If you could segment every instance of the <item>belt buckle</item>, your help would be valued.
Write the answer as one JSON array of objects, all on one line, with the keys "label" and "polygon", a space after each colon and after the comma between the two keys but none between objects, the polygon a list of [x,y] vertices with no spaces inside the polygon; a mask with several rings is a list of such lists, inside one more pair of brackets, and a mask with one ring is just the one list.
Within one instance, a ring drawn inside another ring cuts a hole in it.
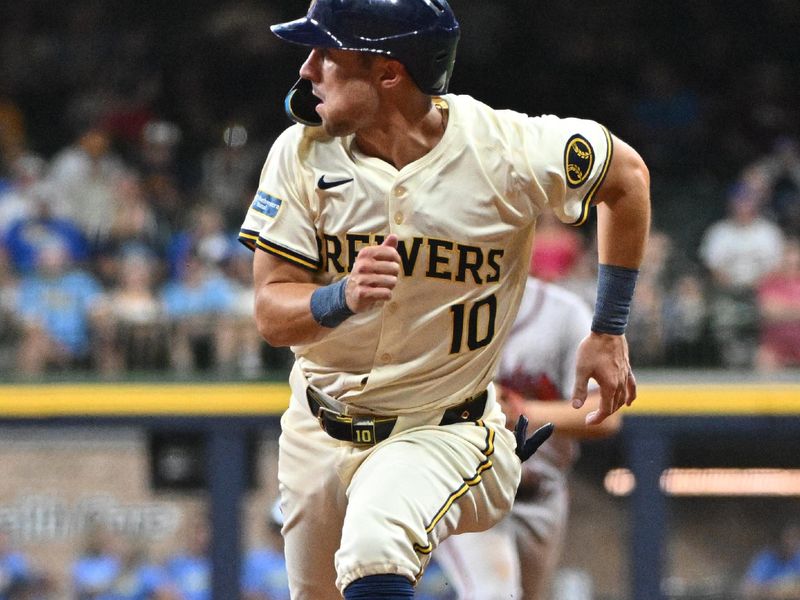
[{"label": "belt buckle", "polygon": [[325,424],[325,417],[327,416],[331,418],[340,420],[348,417],[344,417],[339,413],[325,406],[320,405],[317,411],[316,417],[323,431],[327,431]]}]

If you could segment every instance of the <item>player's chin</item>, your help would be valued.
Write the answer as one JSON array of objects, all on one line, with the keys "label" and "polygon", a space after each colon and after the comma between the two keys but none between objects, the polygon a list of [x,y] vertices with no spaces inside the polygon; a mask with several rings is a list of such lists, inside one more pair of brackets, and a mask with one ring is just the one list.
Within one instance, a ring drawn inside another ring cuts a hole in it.
[{"label": "player's chin", "polygon": [[342,121],[337,119],[328,117],[324,112],[318,111],[322,120],[322,125],[328,135],[335,137],[339,137],[348,135],[353,132],[348,123]]}]

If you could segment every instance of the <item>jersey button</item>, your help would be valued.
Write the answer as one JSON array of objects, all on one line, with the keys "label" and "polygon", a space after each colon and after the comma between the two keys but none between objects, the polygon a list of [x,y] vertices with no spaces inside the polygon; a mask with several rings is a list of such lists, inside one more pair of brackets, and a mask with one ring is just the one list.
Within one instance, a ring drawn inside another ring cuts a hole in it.
[{"label": "jersey button", "polygon": [[394,191],[394,195],[399,198],[405,196],[407,191],[405,187],[401,186],[397,186]]},{"label": "jersey button", "polygon": [[404,216],[402,212],[396,212],[394,216],[394,222],[397,224],[402,224],[404,221]]},{"label": "jersey button", "polygon": [[383,364],[387,364],[391,361],[392,357],[389,353],[385,353],[380,356],[380,360]]}]

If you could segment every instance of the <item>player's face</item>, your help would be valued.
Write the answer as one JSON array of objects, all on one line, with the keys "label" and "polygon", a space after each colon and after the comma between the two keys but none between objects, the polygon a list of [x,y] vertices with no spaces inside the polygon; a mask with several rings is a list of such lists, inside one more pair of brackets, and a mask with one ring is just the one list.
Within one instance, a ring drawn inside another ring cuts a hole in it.
[{"label": "player's face", "polygon": [[335,136],[347,135],[355,132],[371,123],[378,109],[377,79],[371,58],[358,52],[319,48],[314,48],[300,69],[300,75],[312,83],[313,93],[322,100],[316,109],[323,122],[323,126],[328,134]]}]

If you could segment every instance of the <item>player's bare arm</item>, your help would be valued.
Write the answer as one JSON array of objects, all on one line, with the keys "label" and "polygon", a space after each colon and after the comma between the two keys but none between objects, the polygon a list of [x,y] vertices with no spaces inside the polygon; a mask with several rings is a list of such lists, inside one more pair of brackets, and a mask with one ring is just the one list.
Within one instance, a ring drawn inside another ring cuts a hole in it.
[{"label": "player's bare arm", "polygon": [[538,427],[547,422],[553,423],[557,432],[561,435],[565,435],[578,439],[600,439],[609,437],[617,433],[621,426],[621,416],[619,412],[610,415],[600,423],[594,424],[587,424],[586,417],[600,406],[600,393],[598,389],[589,393],[586,401],[580,409],[576,410],[567,403],[533,400],[524,400],[524,413],[532,423],[531,427]]},{"label": "player's bare arm", "polygon": [[650,224],[650,181],[649,172],[643,160],[633,148],[618,138],[612,136],[614,149],[609,171],[595,198],[597,209],[598,233],[598,257],[601,264],[610,264],[635,269],[639,267],[643,257]]},{"label": "player's bare arm", "polygon": [[[306,344],[319,340],[332,330],[320,324],[312,312],[311,305],[312,294],[321,287],[314,283],[312,272],[281,258],[259,251],[254,256],[255,316],[258,329],[263,338],[273,346],[286,346]],[[390,299],[399,274],[400,257],[397,251],[397,236],[391,235],[380,245],[363,248],[356,259],[353,268],[345,283],[345,296],[347,307],[352,313],[365,312]]]},{"label": "player's bare arm", "polygon": [[613,414],[598,424],[588,425],[585,420],[587,415],[598,408],[600,404],[600,393],[598,389],[593,389],[588,393],[586,401],[580,409],[576,410],[566,401],[550,400],[544,401],[525,397],[504,387],[498,385],[498,399],[507,418],[507,427],[512,428],[521,414],[527,417],[531,428],[537,428],[547,423],[552,423],[559,435],[564,435],[577,439],[601,439],[617,434],[621,427],[621,416],[619,412]]},{"label": "player's bare arm", "polygon": [[283,346],[301,342],[293,341],[311,342],[324,336],[326,330],[314,320],[309,309],[310,296],[318,286],[312,282],[312,274],[303,268],[265,252],[257,251],[254,256],[255,319],[259,333],[272,346]]},{"label": "player's bare arm", "polygon": [[[614,152],[607,176],[596,196],[597,211],[598,255],[599,263],[616,272],[635,274],[641,263],[649,230],[650,216],[649,173],[645,163],[635,150],[618,138],[614,138]],[[586,423],[592,425],[600,423],[624,405],[630,405],[636,397],[636,382],[630,365],[627,342],[623,332],[608,332],[593,326],[593,330],[579,346],[573,404],[574,408],[582,408],[586,400],[589,378],[594,378],[600,386],[600,405],[586,415]],[[609,301],[613,305],[617,298],[611,297]]]}]

